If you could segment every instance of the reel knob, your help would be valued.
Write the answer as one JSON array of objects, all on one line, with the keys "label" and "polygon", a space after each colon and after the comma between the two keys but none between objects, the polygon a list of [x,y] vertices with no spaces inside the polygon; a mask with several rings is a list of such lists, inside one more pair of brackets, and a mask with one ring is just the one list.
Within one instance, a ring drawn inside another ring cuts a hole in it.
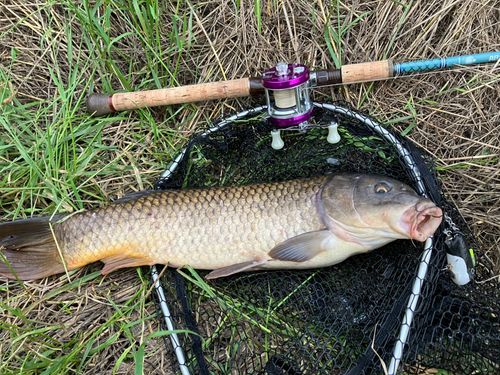
[{"label": "reel knob", "polygon": [[272,140],[271,147],[276,150],[279,150],[283,148],[284,146],[284,142],[281,137],[280,133],[282,132],[278,129],[279,130],[272,130],[271,132]]},{"label": "reel knob", "polygon": [[338,124],[333,122],[328,127],[328,133],[327,142],[334,144],[339,142],[341,138],[338,132]]}]

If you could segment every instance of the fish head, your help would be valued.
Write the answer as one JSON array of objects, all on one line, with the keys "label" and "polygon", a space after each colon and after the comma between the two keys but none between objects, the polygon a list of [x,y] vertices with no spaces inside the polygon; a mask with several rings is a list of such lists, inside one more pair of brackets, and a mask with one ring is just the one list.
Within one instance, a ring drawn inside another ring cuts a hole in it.
[{"label": "fish head", "polygon": [[[326,226],[336,235],[348,240],[349,236],[355,242],[363,241],[363,236],[370,236],[378,238],[397,239],[410,239],[423,242],[436,231],[442,220],[442,211],[430,200],[420,196],[409,186],[399,181],[385,176],[364,174],[340,174],[335,176],[322,188],[318,209]],[[380,246],[384,244],[382,240]]]}]

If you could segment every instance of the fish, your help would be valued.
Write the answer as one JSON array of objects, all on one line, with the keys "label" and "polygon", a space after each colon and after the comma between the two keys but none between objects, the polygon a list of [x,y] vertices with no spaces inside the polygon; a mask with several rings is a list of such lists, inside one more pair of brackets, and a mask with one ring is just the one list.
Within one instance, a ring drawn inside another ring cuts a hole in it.
[{"label": "fish", "polygon": [[410,186],[386,176],[354,173],[341,173],[273,183],[260,183],[242,186],[136,192],[106,206],[89,211],[20,220],[0,224],[0,248],[4,261],[0,262],[0,276],[22,280],[34,280],[76,269],[100,260],[105,264],[101,271],[104,275],[121,268],[158,264],[180,267],[188,265],[195,269],[212,270],[206,277],[212,279],[254,270],[311,269],[335,265],[354,255],[369,252],[400,238],[423,242],[435,233],[442,220],[442,211],[429,199],[419,196]]}]

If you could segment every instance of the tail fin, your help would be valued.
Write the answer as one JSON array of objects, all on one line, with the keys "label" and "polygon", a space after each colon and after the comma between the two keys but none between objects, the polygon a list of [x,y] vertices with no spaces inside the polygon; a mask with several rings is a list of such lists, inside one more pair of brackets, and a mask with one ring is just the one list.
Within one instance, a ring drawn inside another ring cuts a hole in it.
[{"label": "tail fin", "polygon": [[49,217],[44,217],[22,220],[0,224],[0,251],[7,261],[9,265],[5,263],[3,257],[0,258],[0,275],[10,278],[15,279],[14,273],[21,280],[29,280],[42,278],[51,275],[64,272],[64,267],[57,248],[49,223],[54,223],[66,215],[55,215],[51,221]]}]

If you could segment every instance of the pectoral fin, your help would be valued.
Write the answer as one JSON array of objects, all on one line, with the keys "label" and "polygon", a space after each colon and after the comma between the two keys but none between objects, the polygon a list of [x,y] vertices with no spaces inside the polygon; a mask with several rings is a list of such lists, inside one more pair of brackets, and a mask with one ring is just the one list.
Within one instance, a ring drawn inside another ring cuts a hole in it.
[{"label": "pectoral fin", "polygon": [[254,269],[258,269],[259,266],[265,264],[268,260],[262,260],[260,261],[252,261],[240,263],[225,267],[217,269],[209,273],[206,277],[206,279],[213,279],[227,276],[232,275],[237,273]]},{"label": "pectoral fin", "polygon": [[106,264],[101,271],[102,274],[105,275],[117,269],[129,267],[137,267],[145,265],[152,265],[155,263],[150,260],[146,258],[134,257],[129,256],[125,254],[116,255],[110,256],[100,260]]},{"label": "pectoral fin", "polygon": [[289,239],[279,244],[272,249],[268,254],[274,259],[284,261],[303,262],[311,259],[315,256],[333,246],[332,243],[336,237],[328,230],[324,230],[320,231],[315,231],[302,234]]}]

